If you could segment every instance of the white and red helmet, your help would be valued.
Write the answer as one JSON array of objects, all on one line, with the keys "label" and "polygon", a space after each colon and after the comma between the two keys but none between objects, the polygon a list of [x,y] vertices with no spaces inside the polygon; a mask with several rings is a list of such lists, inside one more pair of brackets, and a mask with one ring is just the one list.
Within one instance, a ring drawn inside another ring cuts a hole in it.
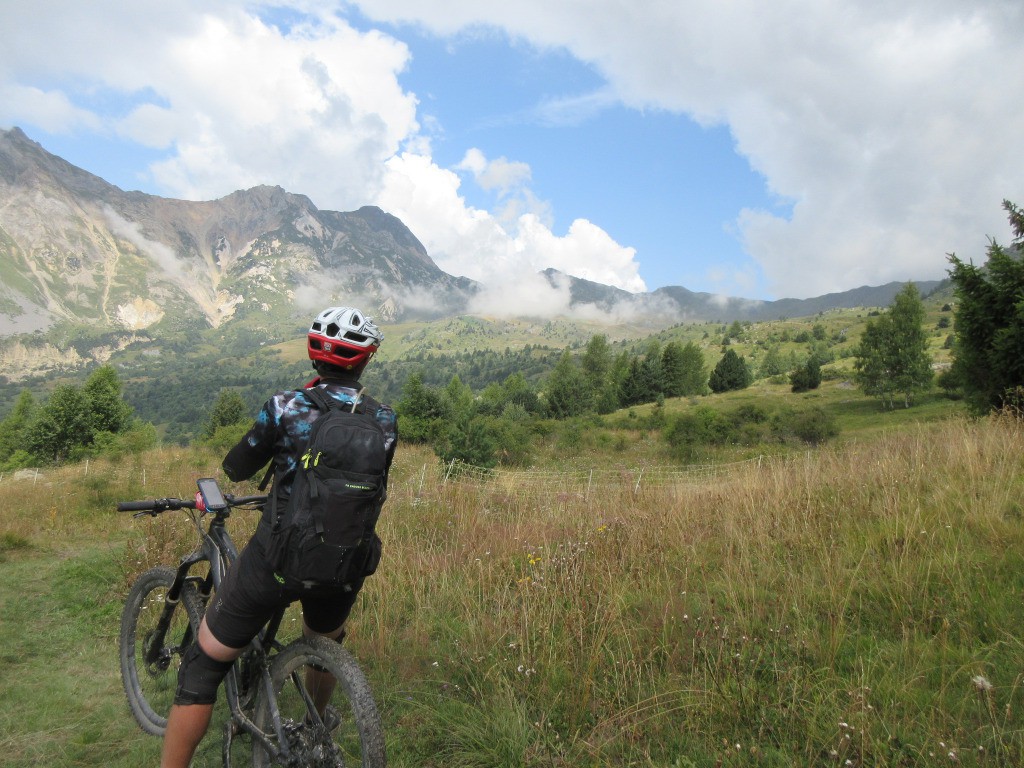
[{"label": "white and red helmet", "polygon": [[349,370],[362,367],[374,355],[383,339],[383,335],[374,322],[358,309],[347,307],[334,307],[323,310],[314,320],[308,334],[308,355],[312,361],[322,361]]}]

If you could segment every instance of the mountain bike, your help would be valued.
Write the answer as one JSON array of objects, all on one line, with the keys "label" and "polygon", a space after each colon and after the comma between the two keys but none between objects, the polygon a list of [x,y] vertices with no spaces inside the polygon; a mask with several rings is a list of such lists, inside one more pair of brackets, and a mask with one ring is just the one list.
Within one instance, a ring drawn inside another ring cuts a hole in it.
[{"label": "mountain bike", "polygon": [[[223,684],[231,718],[225,724],[222,751],[223,766],[230,768],[233,756],[240,751],[257,768],[273,765],[322,768],[344,766],[384,767],[386,762],[382,724],[370,687],[354,656],[335,642],[321,637],[297,639],[285,645],[276,639],[286,610],[277,612],[234,664]],[[175,567],[157,565],[136,578],[125,601],[120,628],[120,663],[122,679],[132,713],[144,732],[162,737],[173,700],[181,658],[196,638],[205,606],[238,553],[225,525],[233,509],[261,509],[268,496],[236,496],[221,493],[214,479],[204,478],[197,481],[200,491],[195,500],[168,498],[117,503],[117,510],[155,517],[166,511],[185,510],[199,534],[200,544]],[[338,681],[326,710],[318,711],[307,684],[322,678],[326,671]]]}]

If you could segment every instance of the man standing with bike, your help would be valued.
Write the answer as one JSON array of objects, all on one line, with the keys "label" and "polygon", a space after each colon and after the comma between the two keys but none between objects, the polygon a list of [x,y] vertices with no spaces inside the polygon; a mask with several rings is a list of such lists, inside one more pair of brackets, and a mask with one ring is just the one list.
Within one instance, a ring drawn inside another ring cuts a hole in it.
[{"label": "man standing with bike", "polygon": [[[161,768],[186,768],[209,725],[218,688],[233,663],[275,611],[299,599],[303,607],[303,634],[327,637],[340,643],[344,636],[344,625],[366,576],[373,572],[380,555],[380,540],[371,532],[355,549],[343,583],[307,591],[282,576],[272,554],[276,549],[282,511],[288,509],[298,472],[312,461],[307,454],[314,422],[326,415],[321,408],[341,406],[371,416],[381,429],[384,450],[383,487],[397,445],[397,425],[394,410],[363,395],[358,378],[384,338],[377,326],[358,309],[334,306],[317,315],[307,335],[307,350],[319,376],[303,390],[280,392],[268,399],[247,435],[229,451],[223,462],[224,473],[234,482],[252,477],[269,461],[275,477],[272,494],[254,536],[226,574],[200,625],[197,642],[182,657],[174,703],[168,718],[161,762]],[[329,674],[311,671],[307,683],[321,712],[335,685]],[[381,487],[377,497],[382,504],[386,489]]]}]

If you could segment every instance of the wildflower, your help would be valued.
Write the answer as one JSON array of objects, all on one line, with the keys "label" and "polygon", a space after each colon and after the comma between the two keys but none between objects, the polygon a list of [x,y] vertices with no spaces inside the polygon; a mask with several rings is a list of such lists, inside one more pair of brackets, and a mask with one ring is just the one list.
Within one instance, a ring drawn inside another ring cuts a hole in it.
[{"label": "wildflower", "polygon": [[978,691],[984,693],[988,693],[993,689],[993,685],[983,675],[977,675],[972,678],[972,682]]}]

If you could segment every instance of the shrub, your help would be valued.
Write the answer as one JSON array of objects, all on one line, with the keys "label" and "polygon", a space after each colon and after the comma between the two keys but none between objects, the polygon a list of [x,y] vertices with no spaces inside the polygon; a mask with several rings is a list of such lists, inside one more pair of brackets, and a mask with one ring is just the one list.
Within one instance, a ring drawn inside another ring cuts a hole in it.
[{"label": "shrub", "polygon": [[835,417],[819,406],[811,409],[799,411],[781,411],[775,415],[772,425],[772,430],[776,437],[784,442],[794,438],[810,444],[817,445],[837,436],[840,431]]}]

